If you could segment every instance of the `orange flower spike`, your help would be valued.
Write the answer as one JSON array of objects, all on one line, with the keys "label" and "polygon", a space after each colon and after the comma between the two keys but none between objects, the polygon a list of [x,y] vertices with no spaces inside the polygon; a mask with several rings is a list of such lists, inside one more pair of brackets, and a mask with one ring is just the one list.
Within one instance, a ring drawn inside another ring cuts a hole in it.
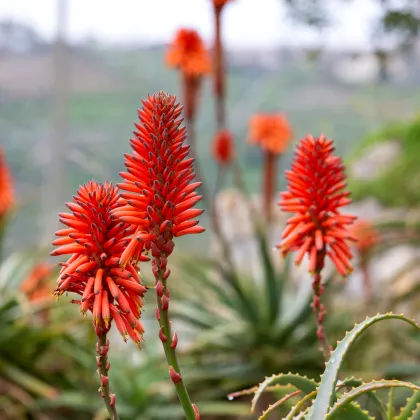
[{"label": "orange flower spike", "polygon": [[354,246],[357,251],[361,254],[368,252],[380,241],[380,234],[373,226],[369,221],[362,220],[358,220],[352,227],[350,231],[351,235],[356,239]]},{"label": "orange flower spike", "polygon": [[[173,252],[173,237],[204,232],[204,228],[197,226],[197,221],[192,219],[204,212],[193,208],[202,198],[194,191],[200,186],[200,182],[193,182],[195,177],[193,165],[194,159],[188,157],[190,148],[186,144],[186,128],[181,126],[182,120],[181,116],[182,107],[176,103],[175,96],[160,92],[143,101],[143,108],[138,111],[140,123],[136,125],[135,138],[130,141],[134,155],[125,155],[127,171],[120,174],[125,181],[117,186],[128,193],[122,192],[120,205],[130,209],[133,214],[132,230],[135,232],[121,259],[123,265],[140,257],[136,252],[137,244],[143,243],[146,250],[151,252],[153,257],[168,256]],[[120,206],[112,210],[113,216],[119,218],[121,214]]]},{"label": "orange flower spike", "polygon": [[[134,299],[140,291],[142,297],[147,290],[138,283],[136,287],[130,289],[130,294],[122,298],[125,288],[125,284],[119,284],[120,276],[134,276],[129,272],[137,270],[128,261],[125,271],[121,269],[119,262],[125,247],[130,241],[134,231],[131,226],[111,216],[111,212],[119,206],[117,202],[120,198],[117,188],[109,183],[101,184],[91,181],[85,185],[81,186],[74,197],[74,201],[66,205],[73,212],[60,214],[60,221],[71,228],[58,231],[59,240],[53,242],[57,245],[62,245],[62,239],[66,239],[66,244],[61,246],[50,254],[54,256],[70,254],[69,259],[64,263],[57,282],[57,287],[54,293],[58,296],[67,292],[79,294],[82,298],[73,302],[79,304],[83,315],[88,311],[92,312],[94,328],[98,336],[106,333],[111,327],[112,322],[117,316],[116,325],[125,340],[124,330],[131,327],[129,321],[134,316],[131,312],[128,299]],[[138,309],[135,314],[137,321],[141,314]],[[135,299],[131,306],[136,307],[139,300]]]},{"label": "orange flower spike", "polygon": [[189,75],[198,76],[202,76],[211,73],[211,59],[202,39],[197,31],[193,29],[181,28],[176,34],[166,53],[166,62],[169,67],[176,68]]},{"label": "orange flower spike", "polygon": [[[334,149],[332,140],[327,139],[323,134],[319,139],[308,135],[305,139],[301,140],[296,149],[295,156],[290,171],[285,172],[288,183],[288,191],[281,193],[281,198],[279,204],[283,211],[297,214],[288,220],[287,224],[282,236],[282,241],[278,247],[286,254],[291,251],[300,250],[295,262],[299,264],[306,252],[310,257],[310,271],[313,272],[323,267],[325,255],[330,257],[340,274],[347,275],[352,271],[350,260],[351,253],[347,242],[354,239],[348,227],[357,217],[348,215],[342,215],[339,209],[351,202],[348,192],[344,191],[346,177],[341,159],[333,155]],[[316,265],[314,259],[317,254]]]},{"label": "orange flower spike", "polygon": [[258,114],[251,118],[249,125],[250,134],[249,135],[249,139],[250,143],[259,145],[262,149],[270,152],[274,154],[281,154],[285,152],[292,138],[293,134],[290,124],[283,114]]},{"label": "orange flower spike", "polygon": [[277,160],[278,156],[285,152],[292,138],[292,130],[286,118],[281,114],[258,114],[250,119],[249,126],[249,141],[254,144],[258,144],[261,148],[263,152],[264,162],[264,175],[262,188],[264,200],[264,208],[266,215],[267,222],[270,222],[271,218],[273,197],[276,190],[277,166]]},{"label": "orange flower spike", "polygon": [[228,165],[232,160],[234,156],[234,144],[233,137],[232,133],[228,130],[223,130],[218,132],[217,132],[214,138],[212,147],[212,151],[213,157],[218,164],[223,165]]},{"label": "orange flower spike", "polygon": [[213,1],[213,5],[217,8],[221,8],[220,9],[226,5],[228,3],[232,1],[233,0],[211,0]]},{"label": "orange flower spike", "polygon": [[15,197],[14,199],[13,181],[11,172],[7,164],[5,154],[2,148],[0,146],[0,221],[12,207],[14,204]]}]

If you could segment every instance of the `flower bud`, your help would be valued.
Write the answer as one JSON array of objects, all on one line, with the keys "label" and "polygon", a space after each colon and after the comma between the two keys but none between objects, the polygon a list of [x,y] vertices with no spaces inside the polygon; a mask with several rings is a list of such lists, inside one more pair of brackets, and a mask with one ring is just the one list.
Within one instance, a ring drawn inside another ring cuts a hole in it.
[{"label": "flower bud", "polygon": [[169,369],[170,377],[174,384],[181,382],[182,378],[180,374],[176,372],[174,368],[171,366],[169,366]]}]

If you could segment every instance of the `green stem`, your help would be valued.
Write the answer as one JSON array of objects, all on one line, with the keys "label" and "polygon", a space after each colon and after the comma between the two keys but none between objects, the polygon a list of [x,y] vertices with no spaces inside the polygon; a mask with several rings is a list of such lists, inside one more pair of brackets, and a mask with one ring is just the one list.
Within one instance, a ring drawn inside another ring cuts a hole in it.
[{"label": "green stem", "polygon": [[[157,294],[157,301],[159,317],[159,323],[162,333],[166,340],[161,338],[168,366],[171,366],[181,376],[181,372],[175,348],[172,348],[173,339],[173,335],[170,324],[168,310],[162,310],[162,299]],[[195,412],[182,376],[181,377],[180,381],[176,383],[173,381],[174,385],[187,420],[196,420],[196,414]],[[161,281],[163,285],[163,292],[165,296],[167,293],[167,280],[164,279],[162,270],[159,270],[159,275],[155,282]]]},{"label": "green stem", "polygon": [[111,398],[110,391],[109,380],[103,386],[102,376],[108,378],[107,361],[107,351],[102,351],[100,350],[107,346],[107,342],[106,333],[99,336],[97,341],[98,345],[97,353],[99,358],[98,363],[98,368],[99,378],[101,382],[101,390],[106,407],[111,420],[120,420],[117,412],[116,407],[115,400],[113,405],[111,405]]}]

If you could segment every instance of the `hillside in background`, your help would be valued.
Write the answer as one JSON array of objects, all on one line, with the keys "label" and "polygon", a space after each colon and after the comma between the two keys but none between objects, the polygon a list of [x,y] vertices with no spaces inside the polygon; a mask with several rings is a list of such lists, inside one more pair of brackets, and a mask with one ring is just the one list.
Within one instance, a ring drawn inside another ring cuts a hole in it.
[{"label": "hillside in background", "polygon": [[[385,84],[367,83],[356,85],[346,84],[337,78],[333,68],[336,61],[328,57],[319,61],[308,61],[304,54],[282,53],[275,57],[265,54],[260,60],[250,59],[244,52],[230,56],[228,95],[229,124],[236,137],[238,153],[243,163],[247,184],[252,191],[257,192],[259,187],[260,160],[259,151],[247,145],[247,121],[251,114],[262,111],[280,111],[285,113],[293,124],[296,140],[307,133],[324,132],[335,140],[339,154],[346,155],[366,135],[386,122],[394,120],[404,120],[413,116],[420,105],[418,89],[410,78]],[[163,47],[123,49],[73,49],[69,55],[72,86],[68,114],[68,137],[64,149],[66,178],[65,193],[69,197],[80,184],[92,178],[118,180],[118,171],[123,169],[123,153],[129,150],[128,142],[142,97],[160,90],[178,94],[179,86],[176,72],[166,69],[163,59]],[[32,243],[38,241],[41,233],[39,222],[39,198],[48,193],[43,186],[47,174],[45,157],[48,138],[51,134],[51,94],[48,88],[51,84],[51,73],[48,69],[48,55],[52,51],[44,50],[31,53],[30,62],[38,70],[31,79],[31,70],[19,68],[19,60],[6,54],[0,57],[0,143],[4,145],[16,179],[18,196],[22,199],[22,207],[13,226],[15,242],[9,247],[17,247],[21,242]],[[210,81],[205,81],[197,130],[200,161],[210,185],[215,178],[216,168],[209,153],[211,140],[214,130],[214,113]],[[29,93],[25,94],[18,77],[24,78]],[[283,168],[289,164],[291,156],[287,154],[282,163]],[[19,94],[14,93],[12,86],[19,86]],[[12,59],[17,63],[14,68],[11,64]]]}]

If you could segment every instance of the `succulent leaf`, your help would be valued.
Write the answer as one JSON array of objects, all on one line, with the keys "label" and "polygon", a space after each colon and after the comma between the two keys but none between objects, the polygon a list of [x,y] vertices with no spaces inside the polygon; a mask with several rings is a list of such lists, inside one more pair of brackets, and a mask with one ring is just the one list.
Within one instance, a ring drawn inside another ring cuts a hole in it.
[{"label": "succulent leaf", "polygon": [[362,322],[358,324],[349,332],[346,335],[342,341],[338,343],[329,360],[326,365],[326,368],[321,378],[321,382],[318,390],[318,394],[308,414],[311,420],[325,420],[330,407],[334,400],[335,396],[335,390],[341,365],[346,354],[351,345],[355,342],[362,332],[377,322],[387,319],[399,319],[409,323],[417,328],[420,328],[415,322],[401,315],[389,314],[378,314],[373,317],[367,318]]}]

